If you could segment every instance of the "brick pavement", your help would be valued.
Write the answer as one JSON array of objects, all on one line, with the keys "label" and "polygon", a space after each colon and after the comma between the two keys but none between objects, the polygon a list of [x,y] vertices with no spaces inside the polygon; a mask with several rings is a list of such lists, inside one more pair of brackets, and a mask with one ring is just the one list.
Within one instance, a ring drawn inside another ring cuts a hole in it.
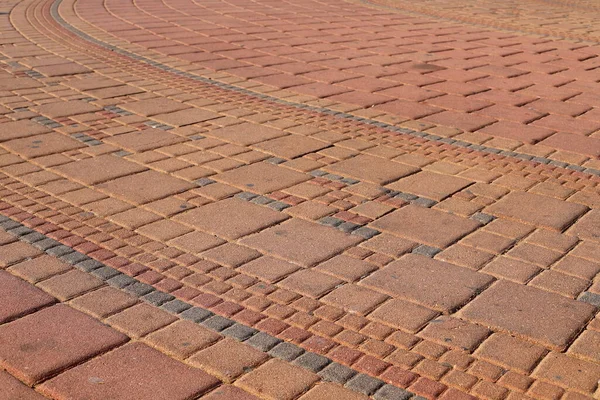
[{"label": "brick pavement", "polygon": [[287,2],[91,1],[1,0],[0,7],[0,280],[8,305],[0,314],[0,383],[12,397],[89,398],[157,398],[400,399],[416,396],[445,399],[581,399],[598,397],[600,370],[598,351],[600,290],[596,276],[600,270],[600,132],[597,49],[593,2],[506,2],[497,7],[481,2]]}]

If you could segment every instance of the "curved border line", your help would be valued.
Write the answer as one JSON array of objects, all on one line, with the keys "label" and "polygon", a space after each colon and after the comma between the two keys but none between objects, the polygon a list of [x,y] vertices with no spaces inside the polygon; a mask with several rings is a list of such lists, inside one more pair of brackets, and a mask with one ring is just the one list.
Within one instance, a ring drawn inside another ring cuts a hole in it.
[{"label": "curved border line", "polygon": [[[469,143],[465,141],[452,139],[410,129],[397,127],[393,125],[367,118],[359,117],[348,113],[336,111],[325,107],[318,107],[285,100],[200,76],[167,65],[99,40],[78,29],[63,19],[58,10],[62,0],[54,0],[50,8],[51,17],[61,26],[82,39],[121,55],[137,60],[166,72],[197,81],[229,91],[233,91],[264,100],[308,111],[330,115],[337,118],[355,121],[396,133],[415,137],[434,142],[441,143],[520,160],[530,161],[537,164],[544,164],[576,171],[600,177],[600,170],[596,169],[583,167],[577,164],[564,162],[545,157],[534,156],[523,153],[498,149],[493,147]],[[369,0],[359,0],[364,2]]]}]

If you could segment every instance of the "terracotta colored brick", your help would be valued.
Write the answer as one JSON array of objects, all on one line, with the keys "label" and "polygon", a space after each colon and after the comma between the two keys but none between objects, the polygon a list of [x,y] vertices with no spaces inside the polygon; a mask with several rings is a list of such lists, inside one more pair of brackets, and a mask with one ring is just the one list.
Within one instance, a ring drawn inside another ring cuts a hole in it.
[{"label": "terracotta colored brick", "polygon": [[315,268],[316,270],[330,274],[344,280],[351,281],[355,281],[373,271],[377,268],[374,265],[368,262],[344,255],[339,255],[320,264]]},{"label": "terracotta colored brick", "polygon": [[358,155],[358,156],[332,164],[325,169],[335,174],[339,174],[345,177],[353,178],[380,185],[391,182],[417,171],[419,169],[407,165],[390,161],[382,158],[365,155]]},{"label": "terracotta colored brick", "polygon": [[220,383],[217,379],[199,370],[181,363],[141,343],[132,343],[76,367],[44,383],[41,387],[41,392],[49,396],[63,398],[106,398],[117,399],[146,398],[167,398],[175,400],[182,400],[202,394]]},{"label": "terracotta colored brick", "polygon": [[490,277],[476,272],[422,256],[409,254],[383,268],[362,281],[364,285],[380,290],[393,296],[415,301],[429,308],[442,312],[447,312],[465,303],[474,295],[475,291],[488,285],[491,281]]},{"label": "terracotta colored brick", "polygon": [[124,332],[128,335],[135,338],[142,337],[163,327],[175,321],[176,317],[164,311],[150,305],[143,303],[127,309],[110,317],[106,320],[110,325]]},{"label": "terracotta colored brick", "polygon": [[600,367],[598,364],[585,361],[564,354],[556,353],[549,353],[542,361],[536,369],[533,375],[535,377],[550,381],[559,386],[566,388],[574,388],[586,392],[592,392],[596,389],[600,375]]},{"label": "terracotta colored brick", "polygon": [[30,245],[23,242],[15,242],[0,246],[0,268],[4,268],[15,263],[41,254],[41,251],[34,247]]},{"label": "terracotta colored brick", "polygon": [[401,179],[387,186],[392,189],[428,198],[438,201],[442,200],[470,185],[472,182],[466,179],[457,177],[439,174],[427,171],[423,171]]},{"label": "terracotta colored brick", "polygon": [[359,313],[364,315],[386,300],[388,297],[382,294],[362,287],[354,284],[349,283],[335,289],[321,299],[325,303],[353,312]]},{"label": "terracotta colored brick", "polygon": [[144,129],[142,130],[123,134],[110,137],[103,139],[107,142],[118,146],[134,153],[148,151],[154,149],[179,143],[185,140],[184,139],[159,129]]},{"label": "terracotta colored brick", "polygon": [[3,371],[0,371],[0,386],[6,399],[33,400],[43,400],[47,398],[39,394],[34,390],[26,386],[13,377],[9,374]]},{"label": "terracotta colored brick", "polygon": [[[461,310],[460,315],[469,320],[507,331],[514,334],[521,335],[555,349],[563,349],[586,322],[594,311],[592,306],[534,288],[515,284],[507,281],[499,281],[483,293]],[[546,317],[542,319],[538,316],[543,315]]]},{"label": "terracotta colored brick", "polygon": [[92,185],[142,171],[146,169],[140,165],[122,158],[110,155],[100,155],[100,156],[77,161],[69,164],[65,164],[55,167],[56,171],[65,176],[86,185]]},{"label": "terracotta colored brick", "polygon": [[39,287],[61,300],[67,300],[80,295],[86,292],[99,287],[104,284],[101,280],[80,270],[73,269],[63,274],[56,275],[37,284]]},{"label": "terracotta colored brick", "polygon": [[202,397],[202,400],[221,400],[225,399],[236,400],[258,400],[258,398],[254,396],[239,388],[233,386],[227,385],[221,385],[217,389]]},{"label": "terracotta colored brick", "polygon": [[441,248],[445,247],[476,229],[479,225],[478,222],[453,215],[437,210],[430,209],[413,205],[409,205],[382,217],[370,225],[376,228],[418,242]]},{"label": "terracotta colored brick", "polygon": [[87,316],[65,305],[59,304],[22,318],[11,323],[0,326],[0,365],[25,383],[31,385],[67,367],[78,363],[123,343],[127,340],[125,336]]},{"label": "terracotta colored brick", "polygon": [[479,398],[488,400],[496,400],[503,399],[506,395],[508,391],[507,389],[493,383],[486,381],[481,381],[472,388],[472,393]]},{"label": "terracotta colored brick", "polygon": [[280,157],[290,159],[298,157],[308,153],[312,153],[329,146],[328,143],[308,137],[297,135],[291,135],[273,139],[255,144],[253,147],[270,154]]},{"label": "terracotta colored brick", "polygon": [[117,289],[109,287],[103,287],[88,293],[87,293],[74,299],[69,304],[78,309],[98,318],[103,318],[122,310],[137,303],[137,299]]},{"label": "terracotta colored brick", "polygon": [[252,393],[265,398],[275,400],[291,400],[305,391],[319,380],[317,375],[302,368],[293,366],[281,360],[273,359],[254,370],[248,373],[236,382],[236,385]]},{"label": "terracotta colored brick", "polygon": [[268,163],[262,162],[238,168],[214,176],[214,179],[229,184],[242,190],[249,190],[256,193],[265,194],[292,186],[310,179],[310,175],[302,173]]},{"label": "terracotta colored brick", "polygon": [[3,295],[3,305],[0,309],[0,324],[32,312],[38,309],[51,304],[55,302],[55,299],[32,285],[4,271],[0,270],[0,291]]},{"label": "terracotta colored brick", "polygon": [[409,390],[417,394],[427,398],[436,398],[440,394],[447,388],[446,385],[436,382],[424,377],[421,377],[409,387]]},{"label": "terracotta colored brick", "polygon": [[458,348],[464,350],[471,351],[475,348],[489,335],[490,331],[484,327],[466,322],[459,319],[442,316],[433,321],[421,332],[419,336],[442,344],[452,348]]},{"label": "terracotta colored brick", "polygon": [[430,320],[438,314],[434,311],[399,299],[391,299],[371,313],[370,317],[377,321],[390,325],[395,328],[400,328],[412,332],[416,332]]}]

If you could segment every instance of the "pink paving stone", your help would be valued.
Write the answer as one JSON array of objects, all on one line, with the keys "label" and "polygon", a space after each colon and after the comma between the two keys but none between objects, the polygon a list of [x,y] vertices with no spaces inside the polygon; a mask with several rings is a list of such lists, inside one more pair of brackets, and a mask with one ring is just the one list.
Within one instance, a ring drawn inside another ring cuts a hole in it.
[{"label": "pink paving stone", "polygon": [[126,336],[88,316],[65,305],[59,304],[29,315],[15,321],[0,326],[0,366],[26,383],[30,385],[68,367],[83,361],[123,343],[128,340]]},{"label": "pink paving stone", "polygon": [[171,400],[184,400],[194,398],[218,385],[220,381],[200,370],[191,367],[173,359],[168,356],[141,343],[135,342],[124,346],[69,370],[44,383],[40,387],[41,392],[49,396],[61,399],[106,399],[119,400],[142,399]]},{"label": "pink paving stone", "polygon": [[18,278],[4,271],[0,270],[0,292],[2,296],[2,305],[0,308],[0,323],[5,322],[34,311],[55,302],[55,299],[39,289],[25,281]]},{"label": "pink paving stone", "polygon": [[25,385],[4,371],[0,371],[0,395],[2,399],[11,400],[47,400],[47,398],[41,395]]}]

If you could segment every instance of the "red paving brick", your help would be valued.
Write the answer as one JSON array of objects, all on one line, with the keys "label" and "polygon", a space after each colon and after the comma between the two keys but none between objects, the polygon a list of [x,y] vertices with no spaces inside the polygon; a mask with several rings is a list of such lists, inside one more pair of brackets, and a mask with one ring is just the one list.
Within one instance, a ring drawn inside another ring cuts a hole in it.
[{"label": "red paving brick", "polygon": [[[425,397],[446,399],[585,398],[598,397],[598,326],[594,305],[600,304],[599,266],[600,99],[593,91],[598,79],[597,6],[588,0],[547,3],[510,1],[500,8],[490,0],[431,1],[371,0],[366,3],[282,2],[275,8],[265,2],[114,2],[63,0],[58,21],[48,0],[28,4],[10,0],[0,22],[0,196],[0,213],[143,282],[136,290],[156,289],[272,334]],[[111,270],[84,272],[43,252],[24,242],[40,240],[4,223],[0,232],[0,284],[9,297],[0,319],[0,340],[10,338],[0,356],[0,365],[28,385],[47,379],[32,390],[1,374],[0,383],[18,396],[37,396],[36,389],[57,398],[302,398],[364,398],[353,387],[319,382],[318,376],[286,361],[267,359],[264,353],[174,316],[102,281]],[[61,254],[69,249],[57,246],[48,253]],[[58,243],[42,240],[40,248]]]}]

